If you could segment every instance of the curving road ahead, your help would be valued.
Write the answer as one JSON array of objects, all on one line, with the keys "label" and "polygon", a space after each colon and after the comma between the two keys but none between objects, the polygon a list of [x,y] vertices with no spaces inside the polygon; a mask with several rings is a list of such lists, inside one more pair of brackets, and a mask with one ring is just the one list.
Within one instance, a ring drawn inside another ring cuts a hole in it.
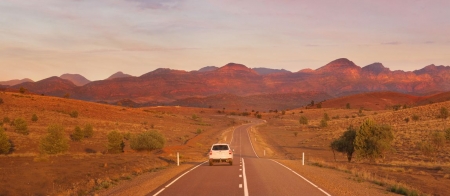
[{"label": "curving road ahead", "polygon": [[259,158],[254,151],[248,133],[248,129],[252,126],[257,125],[260,121],[239,126],[234,131],[231,146],[235,151],[234,156],[234,161],[231,167],[228,163],[211,165],[210,167],[206,161],[170,181],[148,194],[155,196],[194,195],[241,195],[245,196],[252,195],[305,195],[312,196],[319,195],[321,196],[329,194],[290,169],[279,163],[274,160]]}]

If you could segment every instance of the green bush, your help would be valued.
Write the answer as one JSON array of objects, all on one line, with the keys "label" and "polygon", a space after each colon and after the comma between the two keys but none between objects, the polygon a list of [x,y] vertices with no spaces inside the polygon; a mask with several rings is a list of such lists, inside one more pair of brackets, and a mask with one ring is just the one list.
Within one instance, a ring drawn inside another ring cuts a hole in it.
[{"label": "green bush", "polygon": [[356,136],[356,130],[352,127],[354,126],[350,126],[339,138],[333,141],[330,145],[334,155],[334,151],[340,152],[347,155],[348,162],[351,162],[352,157],[355,150],[354,147],[354,143]]},{"label": "green bush", "polygon": [[31,120],[34,122],[38,121],[38,118],[36,114],[33,114]]},{"label": "green bush", "polygon": [[165,143],[165,139],[163,135],[156,131],[146,131],[144,132],[139,134],[133,137],[132,138],[130,142],[130,147],[135,150],[141,151],[142,150],[149,150],[149,151],[163,148]]},{"label": "green bush", "polygon": [[80,127],[78,126],[76,126],[72,135],[71,134],[71,139],[74,141],[80,141],[85,137],[84,133]]},{"label": "green bush", "polygon": [[308,120],[306,116],[301,116],[299,120],[299,123],[305,125],[309,124],[308,123]]},{"label": "green bush", "polygon": [[68,114],[73,118],[77,118],[78,116],[78,111],[73,111]]},{"label": "green bush", "polygon": [[48,127],[47,131],[47,135],[42,138],[41,138],[39,146],[41,154],[55,154],[62,153],[66,152],[69,148],[69,145],[68,140],[64,135],[64,127],[61,125],[53,124]]},{"label": "green bush", "polygon": [[10,152],[11,148],[11,142],[10,142],[8,137],[4,131],[3,127],[0,127],[0,154],[8,154]]},{"label": "green bush", "polygon": [[108,140],[107,149],[109,153],[122,153],[125,146],[124,142],[123,141],[123,135],[116,130],[114,130],[107,135]]},{"label": "green bush", "polygon": [[84,126],[83,133],[85,138],[92,138],[94,134],[93,126],[91,124],[87,124]]},{"label": "green bush", "polygon": [[29,133],[27,124],[25,120],[21,118],[20,118],[13,120],[13,125],[15,126],[15,130],[16,132],[24,135],[28,135]]},{"label": "green bush", "polygon": [[372,160],[372,161],[380,158],[384,158],[386,152],[391,149],[391,144],[394,138],[393,133],[392,135],[391,127],[387,125],[380,125],[376,124],[373,120],[369,119],[362,123],[362,124],[357,132],[354,144],[355,150],[359,158],[366,158]]},{"label": "green bush", "polygon": [[201,129],[197,129],[196,133],[197,135],[202,133],[204,131]]}]

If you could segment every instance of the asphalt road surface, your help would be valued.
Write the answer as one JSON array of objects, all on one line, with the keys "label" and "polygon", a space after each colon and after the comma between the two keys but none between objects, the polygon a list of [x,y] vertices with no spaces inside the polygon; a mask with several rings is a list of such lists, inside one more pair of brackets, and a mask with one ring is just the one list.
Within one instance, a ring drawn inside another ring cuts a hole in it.
[{"label": "asphalt road surface", "polygon": [[206,160],[202,163],[169,181],[149,194],[154,196],[197,195],[222,195],[226,196],[233,195],[241,196],[255,195],[259,196],[266,195],[297,195],[314,196],[316,195],[325,196],[329,194],[298,174],[281,164],[273,160],[258,157],[253,149],[247,130],[258,122],[238,126],[234,131],[231,146],[235,151],[233,165],[231,166],[227,163],[217,163],[210,167]]}]

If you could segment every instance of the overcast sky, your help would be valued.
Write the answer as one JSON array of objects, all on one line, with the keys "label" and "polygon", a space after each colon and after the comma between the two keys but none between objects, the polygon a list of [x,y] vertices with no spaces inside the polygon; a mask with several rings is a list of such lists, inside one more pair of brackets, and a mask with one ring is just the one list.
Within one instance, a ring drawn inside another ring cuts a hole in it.
[{"label": "overcast sky", "polygon": [[307,68],[316,69],[338,58],[348,58],[361,67],[379,61],[392,70],[413,71],[431,64],[440,65],[450,65],[450,1],[445,0],[248,0],[0,0],[0,81],[27,78],[37,81],[52,76],[59,76],[65,73],[80,74],[91,80],[102,80],[118,71],[137,76],[161,68],[167,68],[191,71],[207,66],[222,66],[230,62],[241,63],[251,68],[260,67],[286,69],[294,72]]}]

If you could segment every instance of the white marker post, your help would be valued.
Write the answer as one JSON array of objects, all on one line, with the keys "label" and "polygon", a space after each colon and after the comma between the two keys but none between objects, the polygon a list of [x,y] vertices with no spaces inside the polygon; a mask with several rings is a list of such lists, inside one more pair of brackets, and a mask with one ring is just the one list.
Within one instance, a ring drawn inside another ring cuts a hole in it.
[{"label": "white marker post", "polygon": [[264,149],[264,157],[266,153],[266,152]]},{"label": "white marker post", "polygon": [[303,151],[302,156],[302,164],[304,167],[305,161],[305,155]]},{"label": "white marker post", "polygon": [[179,166],[179,152],[177,152],[177,166]]}]

